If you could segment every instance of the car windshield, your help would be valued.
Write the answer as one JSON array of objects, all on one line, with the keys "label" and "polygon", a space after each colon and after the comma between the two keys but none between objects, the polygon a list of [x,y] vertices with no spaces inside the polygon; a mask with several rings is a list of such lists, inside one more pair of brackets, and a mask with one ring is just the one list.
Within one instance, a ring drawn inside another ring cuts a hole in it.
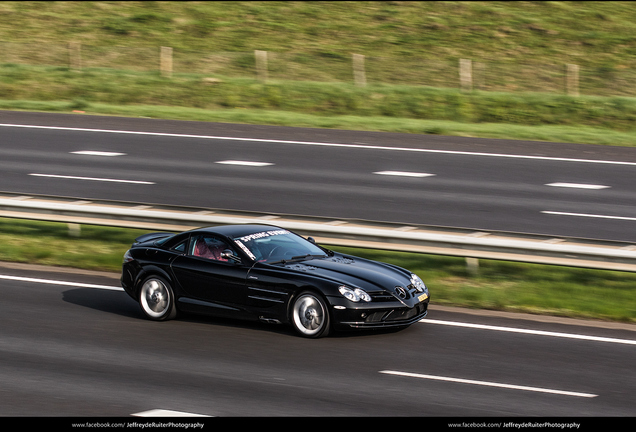
[{"label": "car windshield", "polygon": [[277,229],[269,231],[264,231],[232,239],[253,261],[272,263],[281,262],[285,262],[315,258],[323,258],[328,255],[319,247],[307,240],[295,234],[283,229]]}]

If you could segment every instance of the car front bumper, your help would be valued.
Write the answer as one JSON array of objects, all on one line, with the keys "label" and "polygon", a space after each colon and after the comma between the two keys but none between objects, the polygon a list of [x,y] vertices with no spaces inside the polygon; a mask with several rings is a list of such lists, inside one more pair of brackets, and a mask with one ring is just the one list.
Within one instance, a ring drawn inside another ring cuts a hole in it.
[{"label": "car front bumper", "polygon": [[334,328],[339,329],[366,329],[400,327],[408,326],[418,321],[426,316],[428,311],[429,298],[427,297],[424,301],[416,302],[412,304],[405,304],[398,302],[357,304],[352,307],[351,303],[344,302],[340,301],[332,304],[332,315]]}]

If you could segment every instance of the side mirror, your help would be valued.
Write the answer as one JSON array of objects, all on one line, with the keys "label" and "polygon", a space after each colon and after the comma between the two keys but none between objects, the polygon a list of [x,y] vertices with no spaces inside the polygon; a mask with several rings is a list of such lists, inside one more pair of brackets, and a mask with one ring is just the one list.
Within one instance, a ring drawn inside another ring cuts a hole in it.
[{"label": "side mirror", "polygon": [[315,239],[312,237],[308,237],[307,240],[313,244],[316,244]]},{"label": "side mirror", "polygon": [[236,263],[240,263],[241,261],[240,257],[236,256],[230,249],[225,249],[221,254],[221,258],[226,259],[229,261],[235,262]]}]

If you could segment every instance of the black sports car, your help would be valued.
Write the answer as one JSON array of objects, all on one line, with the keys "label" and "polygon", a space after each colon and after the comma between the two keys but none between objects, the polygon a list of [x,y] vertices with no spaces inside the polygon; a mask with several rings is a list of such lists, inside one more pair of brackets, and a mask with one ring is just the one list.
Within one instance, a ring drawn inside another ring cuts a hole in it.
[{"label": "black sports car", "polygon": [[307,239],[285,229],[267,225],[232,225],[197,229],[177,234],[156,233],[139,236],[125,254],[121,282],[126,292],[139,303],[144,314],[151,320],[166,320],[175,317],[178,311],[208,314],[290,324],[304,337],[318,337],[327,335],[331,329],[407,327],[426,316],[429,299],[428,289],[417,275],[396,266],[333,252],[317,245],[311,238]]}]

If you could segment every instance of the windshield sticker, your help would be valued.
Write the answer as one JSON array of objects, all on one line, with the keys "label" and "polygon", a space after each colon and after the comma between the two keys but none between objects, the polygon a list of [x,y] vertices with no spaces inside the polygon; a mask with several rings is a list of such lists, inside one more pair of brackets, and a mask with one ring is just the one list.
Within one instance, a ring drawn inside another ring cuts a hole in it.
[{"label": "windshield sticker", "polygon": [[281,229],[281,230],[266,231],[248,235],[240,238],[240,240],[244,242],[248,242],[254,240],[268,237],[272,236],[279,235],[289,234],[289,231]]},{"label": "windshield sticker", "polygon": [[235,243],[249,256],[252,260],[256,260],[256,258],[252,253],[241,241],[237,240],[235,240]]}]

